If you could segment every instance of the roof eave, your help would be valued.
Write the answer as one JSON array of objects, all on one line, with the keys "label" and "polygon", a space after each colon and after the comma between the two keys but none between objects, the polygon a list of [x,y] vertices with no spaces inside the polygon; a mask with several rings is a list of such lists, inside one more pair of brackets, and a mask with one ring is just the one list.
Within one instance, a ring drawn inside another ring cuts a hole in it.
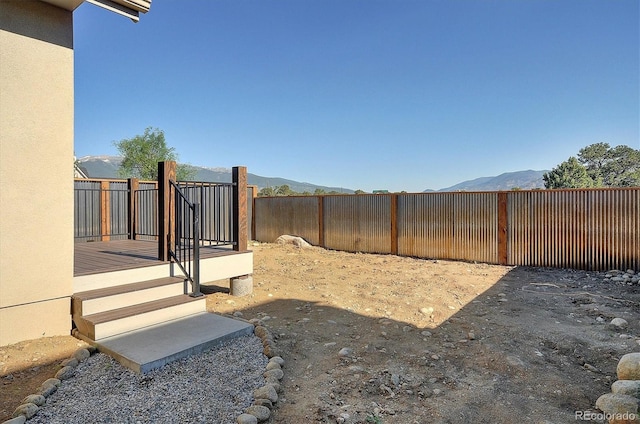
[{"label": "roof eave", "polygon": [[152,0],[86,0],[87,2],[111,11],[131,19],[135,22],[139,22],[139,14],[148,12],[150,8]]}]

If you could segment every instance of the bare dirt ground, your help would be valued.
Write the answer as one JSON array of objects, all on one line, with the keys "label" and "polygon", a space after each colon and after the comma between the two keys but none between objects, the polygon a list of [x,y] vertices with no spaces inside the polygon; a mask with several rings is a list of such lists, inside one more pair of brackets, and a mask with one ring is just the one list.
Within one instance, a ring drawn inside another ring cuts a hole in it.
[{"label": "bare dirt ground", "polygon": [[[519,268],[460,262],[426,260],[382,255],[358,254],[271,244],[254,245],[254,293],[243,298],[228,296],[228,285],[222,281],[208,287],[208,307],[211,312],[242,315],[243,319],[260,318],[275,336],[277,350],[286,361],[283,391],[270,423],[350,423],[576,423],[576,411],[593,411],[596,398],[610,391],[618,359],[625,353],[640,351],[640,286],[604,281],[604,273],[534,268]],[[7,418],[22,399],[55,373],[58,361],[71,355],[82,343],[68,336],[26,342],[0,348],[0,420]],[[621,329],[608,324],[615,317],[625,318],[630,326]]]}]

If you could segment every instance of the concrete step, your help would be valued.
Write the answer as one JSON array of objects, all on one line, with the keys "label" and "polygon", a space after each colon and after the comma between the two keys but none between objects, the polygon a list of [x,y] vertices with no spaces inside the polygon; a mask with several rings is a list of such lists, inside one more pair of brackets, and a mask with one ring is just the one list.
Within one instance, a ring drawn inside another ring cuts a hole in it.
[{"label": "concrete step", "polygon": [[72,297],[72,315],[77,316],[84,316],[121,308],[184,294],[184,279],[177,277],[165,277],[141,282],[109,287],[76,293]]},{"label": "concrete step", "polygon": [[144,373],[173,361],[204,351],[233,338],[253,334],[254,325],[245,322],[204,312],[118,335],[101,339],[95,343],[100,351],[113,357],[121,363],[137,372]]},{"label": "concrete step", "polygon": [[83,316],[75,315],[73,319],[80,333],[90,339],[95,341],[142,328],[206,311],[206,297],[193,298],[187,295],[179,295],[162,299]]}]

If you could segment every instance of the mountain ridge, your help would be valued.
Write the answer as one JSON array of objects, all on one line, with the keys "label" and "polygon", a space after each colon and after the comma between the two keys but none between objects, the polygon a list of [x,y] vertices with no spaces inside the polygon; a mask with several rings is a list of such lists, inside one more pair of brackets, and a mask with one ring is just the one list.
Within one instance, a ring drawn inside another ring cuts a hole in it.
[{"label": "mountain ridge", "polygon": [[[256,185],[259,190],[263,188],[287,185],[295,192],[308,192],[312,193],[317,189],[323,190],[327,192],[335,191],[340,193],[351,194],[355,191],[341,187],[334,187],[318,185],[305,182],[300,182],[280,177],[266,177],[250,173],[247,173],[247,180],[249,185]],[[118,156],[98,155],[100,156],[85,156],[77,159],[78,166],[82,169],[89,178],[97,178],[114,179],[119,178],[118,171],[122,158]],[[197,170],[194,179],[197,181],[226,183],[231,182],[231,168],[221,167],[207,167],[190,165]]]},{"label": "mountain ridge", "polygon": [[[533,189],[544,188],[544,182],[542,177],[546,171],[525,170],[523,171],[507,172],[496,176],[484,177],[464,181],[449,187],[436,190],[427,189],[422,192],[484,191],[498,191],[511,190],[515,188],[524,189]],[[247,177],[249,185],[257,185],[259,190],[263,188],[287,185],[294,191],[299,193],[306,192],[313,193],[317,188],[326,192],[334,191],[341,193],[353,194],[354,190],[341,187],[333,187],[318,185],[306,182],[301,182],[280,177],[266,177],[248,173]],[[119,156],[100,155],[98,156],[85,156],[77,159],[78,166],[91,178],[103,178],[107,179],[118,178],[118,169],[122,160]],[[197,172],[194,180],[209,182],[231,182],[231,168],[194,166]]]},{"label": "mountain ridge", "polygon": [[486,177],[480,177],[475,179],[464,181],[449,187],[438,190],[424,190],[424,192],[431,192],[435,191],[440,192],[467,191],[501,191],[517,189],[529,190],[532,189],[540,189],[544,188],[543,174],[550,171],[544,170],[537,171],[535,170],[525,170],[523,171],[507,172],[496,176]]}]

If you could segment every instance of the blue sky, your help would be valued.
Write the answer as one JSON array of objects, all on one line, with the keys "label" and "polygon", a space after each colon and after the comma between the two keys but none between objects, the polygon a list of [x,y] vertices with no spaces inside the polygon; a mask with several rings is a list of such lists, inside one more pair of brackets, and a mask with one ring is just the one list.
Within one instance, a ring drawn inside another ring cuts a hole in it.
[{"label": "blue sky", "polygon": [[254,174],[368,191],[379,189],[417,191],[443,188],[468,179],[527,169],[550,169],[588,145],[600,141],[640,148],[640,12],[637,0],[153,0],[151,10],[136,23],[85,2],[74,13],[75,77],[75,155],[117,154],[112,142],[140,134],[149,126],[164,130],[168,144],[176,149],[182,162],[209,167],[244,165]]}]

